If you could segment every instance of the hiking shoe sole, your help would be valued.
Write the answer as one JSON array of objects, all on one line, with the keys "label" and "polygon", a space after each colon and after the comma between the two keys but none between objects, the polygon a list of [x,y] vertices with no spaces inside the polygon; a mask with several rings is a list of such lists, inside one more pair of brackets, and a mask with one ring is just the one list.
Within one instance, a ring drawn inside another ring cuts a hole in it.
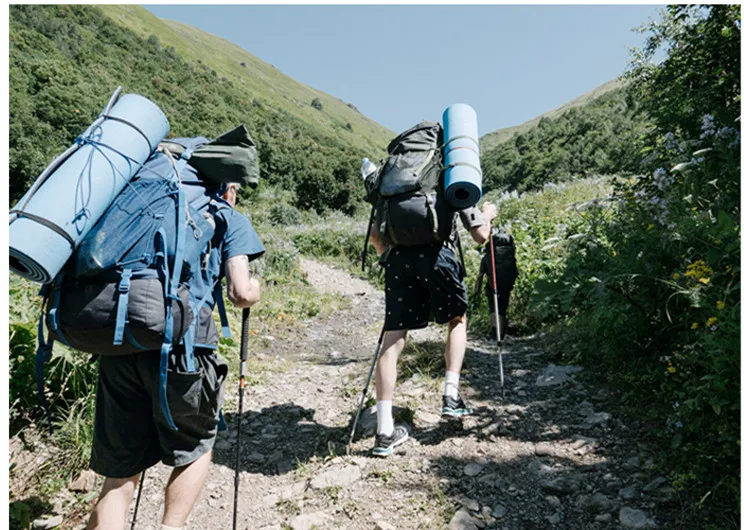
[{"label": "hiking shoe sole", "polygon": [[462,408],[454,409],[447,407],[443,407],[441,413],[443,417],[459,418],[470,415],[472,414],[472,410],[467,408]]}]

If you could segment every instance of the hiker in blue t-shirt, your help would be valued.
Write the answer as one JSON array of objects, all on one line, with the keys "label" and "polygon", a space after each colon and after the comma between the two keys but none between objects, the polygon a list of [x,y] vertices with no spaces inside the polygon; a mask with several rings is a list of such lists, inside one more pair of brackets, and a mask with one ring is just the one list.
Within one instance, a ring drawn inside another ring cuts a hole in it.
[{"label": "hiker in blue t-shirt", "polygon": [[232,208],[236,204],[239,184],[228,184],[226,193],[222,197],[231,207],[221,208],[215,218],[215,235],[212,241],[213,248],[219,248],[188,288],[197,297],[209,296],[205,307],[200,313],[196,333],[196,360],[200,369],[195,373],[185,372],[183,365],[184,349],[174,347],[170,357],[167,392],[172,416],[178,430],[169,429],[158,402],[159,352],[143,352],[117,356],[100,356],[95,425],[90,468],[105,477],[102,491],[88,523],[87,529],[123,529],[130,504],[141,473],[159,461],[174,467],[165,490],[165,506],[161,529],[182,529],[207,476],[224,394],[223,387],[228,371],[227,363],[216,355],[217,333],[212,314],[215,301],[205,287],[224,276],[227,280],[227,296],[236,307],[243,308],[256,304],[260,298],[259,282],[250,273],[249,262],[264,254],[264,248],[249,220]]}]

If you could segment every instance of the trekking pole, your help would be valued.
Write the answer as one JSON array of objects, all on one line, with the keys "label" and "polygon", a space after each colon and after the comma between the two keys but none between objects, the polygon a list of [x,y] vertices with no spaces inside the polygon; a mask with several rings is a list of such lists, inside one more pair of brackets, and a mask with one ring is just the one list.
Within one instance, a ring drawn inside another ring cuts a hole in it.
[{"label": "trekking pole", "polygon": [[357,425],[366,397],[372,374],[374,370],[383,340],[385,332],[384,327],[383,327],[378,340],[376,349],[373,360],[359,404],[358,408],[352,428],[347,446],[347,455],[352,442]]},{"label": "trekking pole", "polygon": [[135,526],[136,518],[138,512],[138,508],[140,503],[145,475],[145,471],[143,469],[139,482],[139,489],[137,497],[135,504],[130,530],[134,530]]},{"label": "trekking pole", "polygon": [[497,343],[497,349],[499,361],[499,368],[502,399],[505,397],[504,382],[504,375],[502,359],[501,345],[502,337],[501,333],[497,292],[497,284],[495,264],[495,255],[493,237],[493,231],[491,230],[489,234],[490,259],[491,261],[491,272],[493,288],[493,297],[495,316]]},{"label": "trekking pole", "polygon": [[240,357],[241,361],[240,368],[239,393],[239,399],[237,423],[236,453],[234,491],[233,523],[232,528],[236,530],[237,526],[238,504],[239,481],[240,471],[240,445],[241,419],[243,408],[243,403],[246,372],[246,365],[248,353],[248,329],[250,312],[250,308],[244,308],[242,314]]}]

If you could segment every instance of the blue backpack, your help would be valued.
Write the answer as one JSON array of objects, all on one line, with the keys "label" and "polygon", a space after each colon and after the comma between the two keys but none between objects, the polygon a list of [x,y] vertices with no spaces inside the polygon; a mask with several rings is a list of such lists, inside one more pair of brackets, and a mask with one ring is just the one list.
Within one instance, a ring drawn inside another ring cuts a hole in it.
[{"label": "blue backpack", "polygon": [[[168,140],[168,144],[179,144],[184,150],[176,158],[167,147],[156,150],[113,202],[93,229],[80,243],[62,271],[50,285],[43,287],[44,302],[39,325],[39,349],[37,353],[37,384],[48,418],[49,411],[43,392],[44,363],[51,357],[53,342],[57,340],[77,350],[97,355],[123,355],[136,352],[158,350],[160,355],[159,401],[164,417],[172,429],[177,430],[171,415],[166,395],[169,356],[174,346],[184,344],[186,371],[198,371],[193,354],[195,347],[216,349],[217,333],[212,316],[213,305],[218,305],[224,337],[230,334],[223,302],[219,274],[206,274],[211,252],[219,250],[213,239],[219,223],[225,223],[222,213],[231,206],[220,197],[224,192],[226,184],[208,180],[188,163],[192,152],[209,141],[206,137]],[[49,331],[48,340],[44,338],[44,320]]]}]

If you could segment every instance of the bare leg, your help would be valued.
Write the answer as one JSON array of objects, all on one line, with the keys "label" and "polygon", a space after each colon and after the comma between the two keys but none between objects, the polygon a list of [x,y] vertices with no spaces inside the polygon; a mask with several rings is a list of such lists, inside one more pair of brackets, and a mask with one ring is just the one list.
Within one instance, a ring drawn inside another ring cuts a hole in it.
[{"label": "bare leg", "polygon": [[86,528],[88,530],[121,530],[125,527],[128,509],[141,474],[139,474],[126,478],[105,478],[103,486]]},{"label": "bare leg", "polygon": [[210,451],[190,464],[173,469],[165,493],[165,509],[162,524],[177,528],[184,526],[187,518],[191,511],[197,499],[208,474],[211,461],[212,452]]},{"label": "bare leg", "polygon": [[397,364],[398,358],[405,345],[407,330],[387,331],[383,339],[382,351],[378,360],[375,377],[376,400],[392,400],[397,377]]},{"label": "bare leg", "polygon": [[465,353],[467,340],[466,319],[465,315],[453,318],[448,324],[448,335],[445,350],[445,354],[446,370],[451,372],[460,373]]}]

